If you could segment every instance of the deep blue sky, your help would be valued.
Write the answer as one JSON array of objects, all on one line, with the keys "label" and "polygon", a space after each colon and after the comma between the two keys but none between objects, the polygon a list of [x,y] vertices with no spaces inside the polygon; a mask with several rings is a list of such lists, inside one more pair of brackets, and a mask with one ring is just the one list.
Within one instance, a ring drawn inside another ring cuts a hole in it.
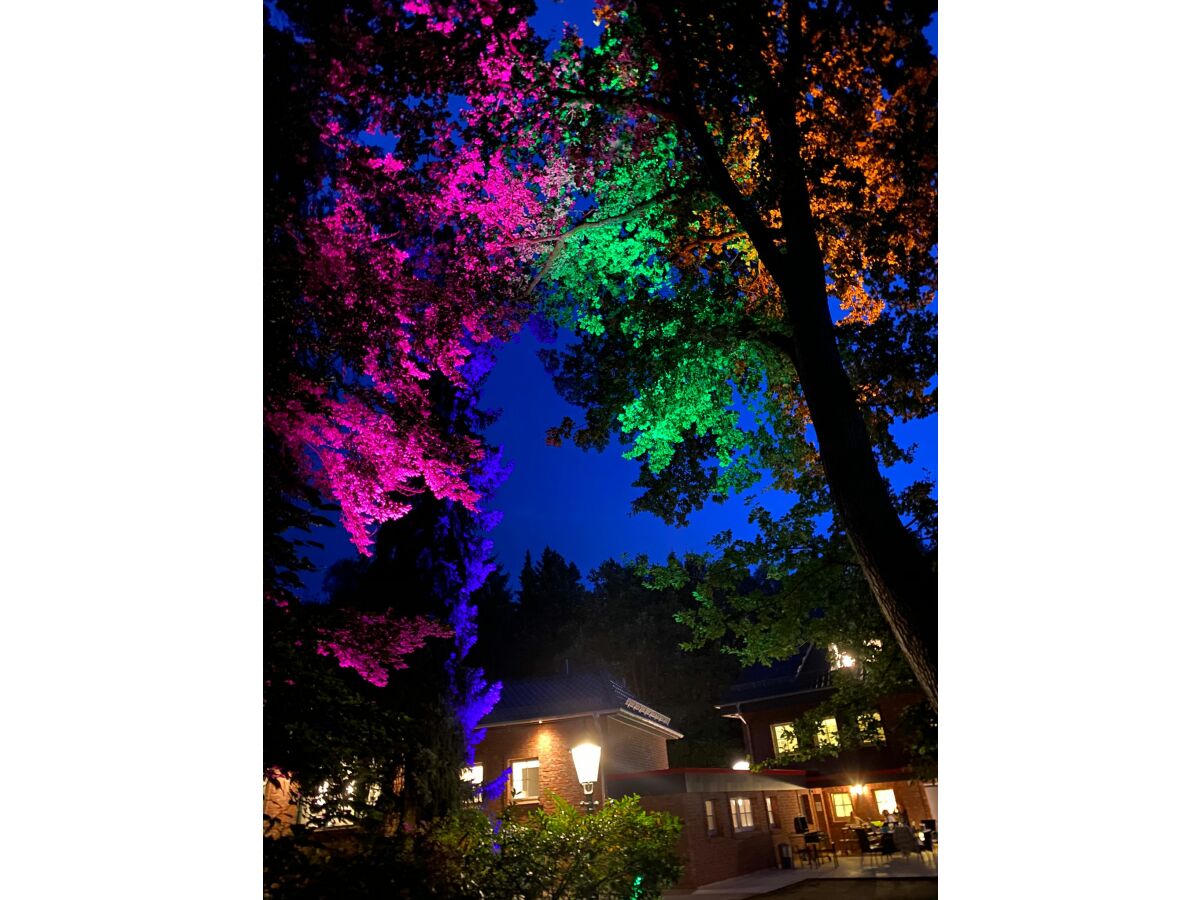
[{"label": "deep blue sky", "polygon": [[[721,505],[709,505],[692,516],[688,528],[676,529],[647,514],[631,515],[630,504],[639,491],[631,486],[638,475],[639,463],[621,458],[621,448],[614,443],[603,453],[583,452],[568,442],[556,449],[545,445],[545,431],[568,415],[580,421],[582,412],[559,398],[535,354],[542,346],[526,328],[519,337],[499,350],[497,363],[482,391],[483,407],[502,411],[487,433],[489,441],[503,447],[505,461],[513,469],[489,506],[504,513],[502,521],[489,536],[495,544],[495,556],[512,578],[513,587],[527,549],[536,558],[547,545],[578,565],[584,576],[606,559],[646,553],[652,561],[663,561],[669,552],[704,551],[713,534],[729,528],[736,537],[751,537],[754,531],[746,520],[748,495],[740,495]],[[937,475],[937,417],[900,427],[900,442],[918,445],[915,464],[895,467],[885,474],[900,488],[926,472]],[[543,3],[531,22],[543,36],[557,40],[564,20],[575,22],[584,41],[594,46],[600,31],[591,19],[591,0]],[[314,557],[321,566],[356,553],[341,528],[317,536],[327,545],[324,552]],[[762,490],[760,498],[770,510],[780,512],[791,506],[786,495]],[[306,578],[307,594],[313,599],[320,599],[324,569]],[[936,18],[926,33],[937,52]]]},{"label": "deep blue sky", "polygon": [[[630,503],[641,491],[631,486],[639,471],[639,462],[623,459],[615,441],[602,453],[582,451],[568,441],[558,448],[545,445],[545,429],[558,424],[566,414],[581,422],[582,411],[560,399],[535,353],[542,346],[526,328],[517,339],[500,350],[496,366],[483,389],[483,406],[504,411],[487,433],[489,441],[502,446],[513,471],[490,506],[504,512],[504,519],[491,534],[497,557],[510,574],[518,573],[526,549],[536,557],[545,546],[554,547],[585,574],[609,557],[647,553],[653,561],[662,561],[671,551],[704,550],[711,536],[727,528],[740,538],[755,534],[747,520],[746,493],[721,505],[709,505],[692,516],[688,528],[677,529],[646,513],[630,514]],[[895,467],[888,473],[898,487],[910,483],[924,469],[936,473],[936,416],[901,429],[902,441],[920,444],[915,464]],[[791,507],[788,495],[762,489],[760,498],[771,511],[781,512]]]}]

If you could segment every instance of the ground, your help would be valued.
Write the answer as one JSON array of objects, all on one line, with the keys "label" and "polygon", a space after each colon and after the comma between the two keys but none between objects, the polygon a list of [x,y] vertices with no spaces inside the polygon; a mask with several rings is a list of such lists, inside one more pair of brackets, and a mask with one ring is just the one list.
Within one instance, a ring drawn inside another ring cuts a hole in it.
[{"label": "ground", "polygon": [[937,878],[834,878],[805,880],[759,896],[773,900],[937,900]]}]

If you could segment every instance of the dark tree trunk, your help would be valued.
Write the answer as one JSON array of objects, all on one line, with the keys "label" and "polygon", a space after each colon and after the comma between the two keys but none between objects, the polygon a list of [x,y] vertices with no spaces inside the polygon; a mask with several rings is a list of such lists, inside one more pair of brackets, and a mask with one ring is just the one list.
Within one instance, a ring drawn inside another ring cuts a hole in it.
[{"label": "dark tree trunk", "polygon": [[[861,411],[840,356],[828,304],[823,257],[815,229],[801,153],[802,138],[795,120],[794,96],[786,89],[767,90],[761,98],[777,161],[774,174],[779,193],[784,243],[783,248],[732,178],[702,116],[690,83],[695,61],[689,58],[685,31],[668,27],[679,18],[679,9],[666,16],[656,3],[648,3],[645,10],[661,54],[673,72],[670,112],[695,143],[711,188],[738,220],[784,296],[791,333],[791,346],[785,343],[816,431],[819,453],[834,504],[874,596],[900,648],[936,713],[937,707],[937,588],[931,561],[900,520],[878,466]],[[790,49],[789,64],[802,52],[799,46]]]},{"label": "dark tree trunk", "polygon": [[783,288],[793,331],[798,377],[817,435],[820,456],[834,503],[872,592],[903,653],[936,712],[937,708],[937,584],[931,564],[916,538],[901,523],[878,467],[869,437],[837,348],[833,324],[826,304],[822,274],[818,303],[813,301],[812,291]]}]

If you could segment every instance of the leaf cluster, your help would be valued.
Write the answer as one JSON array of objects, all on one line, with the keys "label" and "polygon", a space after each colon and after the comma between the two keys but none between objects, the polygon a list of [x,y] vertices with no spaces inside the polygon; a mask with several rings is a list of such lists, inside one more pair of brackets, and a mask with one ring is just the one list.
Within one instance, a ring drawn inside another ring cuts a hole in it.
[{"label": "leaf cluster", "polygon": [[339,845],[300,838],[266,842],[266,896],[272,900],[313,900],[325,897],[353,900],[388,896],[406,900],[520,897],[571,900],[619,900],[660,897],[683,873],[675,846],[683,823],[671,814],[644,810],[635,795],[610,801],[591,814],[584,814],[551,796],[552,810],[536,810],[525,819],[508,812],[496,823],[476,810],[464,809],[427,824],[390,835],[370,836]]}]

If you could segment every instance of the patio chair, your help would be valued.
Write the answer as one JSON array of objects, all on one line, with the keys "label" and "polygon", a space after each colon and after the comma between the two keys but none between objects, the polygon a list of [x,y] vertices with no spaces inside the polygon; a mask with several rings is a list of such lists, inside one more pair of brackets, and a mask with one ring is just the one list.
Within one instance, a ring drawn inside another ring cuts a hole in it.
[{"label": "patio chair", "polygon": [[819,867],[824,859],[828,858],[837,868],[838,864],[836,850],[824,832],[817,831],[804,834],[805,847],[810,864]]},{"label": "patio chair", "polygon": [[895,833],[890,831],[885,831],[880,835],[879,848],[879,852],[883,855],[889,857],[896,852]]},{"label": "patio chair", "polygon": [[877,857],[881,855],[879,848],[872,845],[869,835],[865,828],[854,829],[858,842],[861,857],[860,862],[865,865],[865,859],[869,856],[873,855]]}]

